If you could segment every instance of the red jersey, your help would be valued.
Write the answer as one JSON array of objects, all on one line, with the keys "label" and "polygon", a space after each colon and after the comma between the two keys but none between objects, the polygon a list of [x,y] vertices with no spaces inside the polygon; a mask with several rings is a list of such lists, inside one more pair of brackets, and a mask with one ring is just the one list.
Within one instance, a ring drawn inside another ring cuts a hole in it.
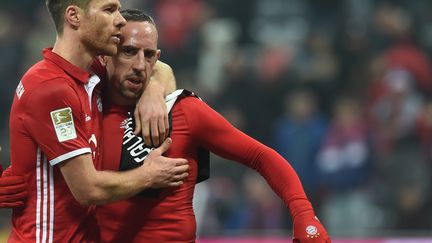
[{"label": "red jersey", "polygon": [[[201,146],[210,151],[227,159],[237,161],[257,171],[265,178],[272,188],[284,201],[287,206],[292,199],[306,198],[297,175],[288,162],[273,150],[256,141],[235,128],[220,115],[199,99],[192,97],[186,97],[178,100],[171,111],[172,119],[172,145],[165,155],[169,157],[179,157],[187,159],[190,165],[189,176],[181,187],[161,189],[156,196],[144,197],[139,195],[119,202],[98,206],[98,220],[100,227],[102,242],[194,242],[196,237],[196,224],[192,204],[192,199],[197,178],[198,160],[198,151]],[[128,107],[112,107],[106,110],[103,123],[105,132],[110,131],[109,138],[104,135],[103,165],[104,169],[113,170],[119,170],[119,163],[123,144],[128,137],[123,128],[128,118]]]},{"label": "red jersey", "polygon": [[[27,175],[29,180],[28,200],[25,208],[13,210],[12,222],[13,226],[9,242],[93,242],[99,236],[97,227],[94,207],[81,206],[72,195],[59,169],[56,165],[81,154],[92,153],[94,162],[100,161],[99,157],[101,148],[97,146],[101,136],[102,104],[95,88],[100,80],[97,76],[73,65],[49,49],[45,49],[43,53],[44,59],[31,67],[23,77],[17,88],[10,114],[10,137],[12,174]],[[95,166],[100,167],[96,162]]]}]

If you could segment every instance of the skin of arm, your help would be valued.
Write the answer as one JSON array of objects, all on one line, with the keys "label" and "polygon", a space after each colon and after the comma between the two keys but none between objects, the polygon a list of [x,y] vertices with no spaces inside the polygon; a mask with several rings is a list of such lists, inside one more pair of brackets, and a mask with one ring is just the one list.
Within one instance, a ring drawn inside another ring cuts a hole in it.
[{"label": "skin of arm", "polygon": [[182,159],[171,159],[161,156],[170,146],[172,142],[171,139],[167,139],[159,148],[150,153],[143,166],[127,171],[122,172],[106,171],[97,171],[94,166],[90,154],[84,154],[70,159],[59,164],[62,173],[64,178],[76,200],[83,205],[103,204],[127,198],[134,195],[147,188],[155,188],[169,186],[180,186],[188,175],[187,171],[189,167],[186,160]]},{"label": "skin of arm", "polygon": [[149,145],[159,146],[166,138],[169,131],[168,114],[164,99],[166,95],[172,92],[176,89],[176,79],[170,66],[158,60],[154,67],[152,75],[142,95],[137,103],[134,116],[136,121],[142,121],[136,123],[135,134],[139,134],[141,130],[145,143]]}]

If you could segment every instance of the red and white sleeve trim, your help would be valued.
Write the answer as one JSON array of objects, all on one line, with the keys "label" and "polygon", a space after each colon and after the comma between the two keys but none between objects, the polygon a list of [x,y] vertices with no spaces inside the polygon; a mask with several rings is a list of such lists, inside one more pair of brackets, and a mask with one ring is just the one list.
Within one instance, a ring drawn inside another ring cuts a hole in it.
[{"label": "red and white sleeve trim", "polygon": [[80,155],[88,153],[91,153],[91,149],[89,148],[81,148],[67,153],[57,157],[49,161],[49,163],[53,166],[61,162],[77,156]]}]

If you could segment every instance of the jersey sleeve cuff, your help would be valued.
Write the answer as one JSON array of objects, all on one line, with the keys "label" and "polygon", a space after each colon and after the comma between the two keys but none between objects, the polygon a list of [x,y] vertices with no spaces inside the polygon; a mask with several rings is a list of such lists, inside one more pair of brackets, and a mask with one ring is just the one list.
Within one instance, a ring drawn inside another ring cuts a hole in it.
[{"label": "jersey sleeve cuff", "polygon": [[83,154],[87,153],[91,153],[91,149],[89,148],[81,148],[67,153],[57,157],[49,161],[52,166],[53,166],[61,162],[77,156]]}]

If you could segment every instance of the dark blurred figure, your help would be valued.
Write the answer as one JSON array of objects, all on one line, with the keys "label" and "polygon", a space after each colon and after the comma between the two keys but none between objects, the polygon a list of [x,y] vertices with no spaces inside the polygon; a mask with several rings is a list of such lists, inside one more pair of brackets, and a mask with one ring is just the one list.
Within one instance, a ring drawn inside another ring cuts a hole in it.
[{"label": "dark blurred figure", "polygon": [[372,157],[367,124],[361,104],[355,98],[347,97],[335,100],[331,122],[317,157],[317,167],[319,179],[319,185],[325,193],[324,194],[322,204],[323,215],[328,225],[335,234],[360,235],[365,233],[370,228],[375,228],[382,223],[378,216],[372,224],[368,218],[377,214],[375,210],[369,190],[372,167]]},{"label": "dark blurred figure", "polygon": [[314,196],[318,187],[316,157],[327,129],[327,122],[317,107],[316,98],[313,93],[305,90],[291,92],[286,94],[285,99],[285,113],[278,120],[273,128],[272,144],[277,151],[288,160],[295,169],[302,181],[305,190],[311,192]]}]

